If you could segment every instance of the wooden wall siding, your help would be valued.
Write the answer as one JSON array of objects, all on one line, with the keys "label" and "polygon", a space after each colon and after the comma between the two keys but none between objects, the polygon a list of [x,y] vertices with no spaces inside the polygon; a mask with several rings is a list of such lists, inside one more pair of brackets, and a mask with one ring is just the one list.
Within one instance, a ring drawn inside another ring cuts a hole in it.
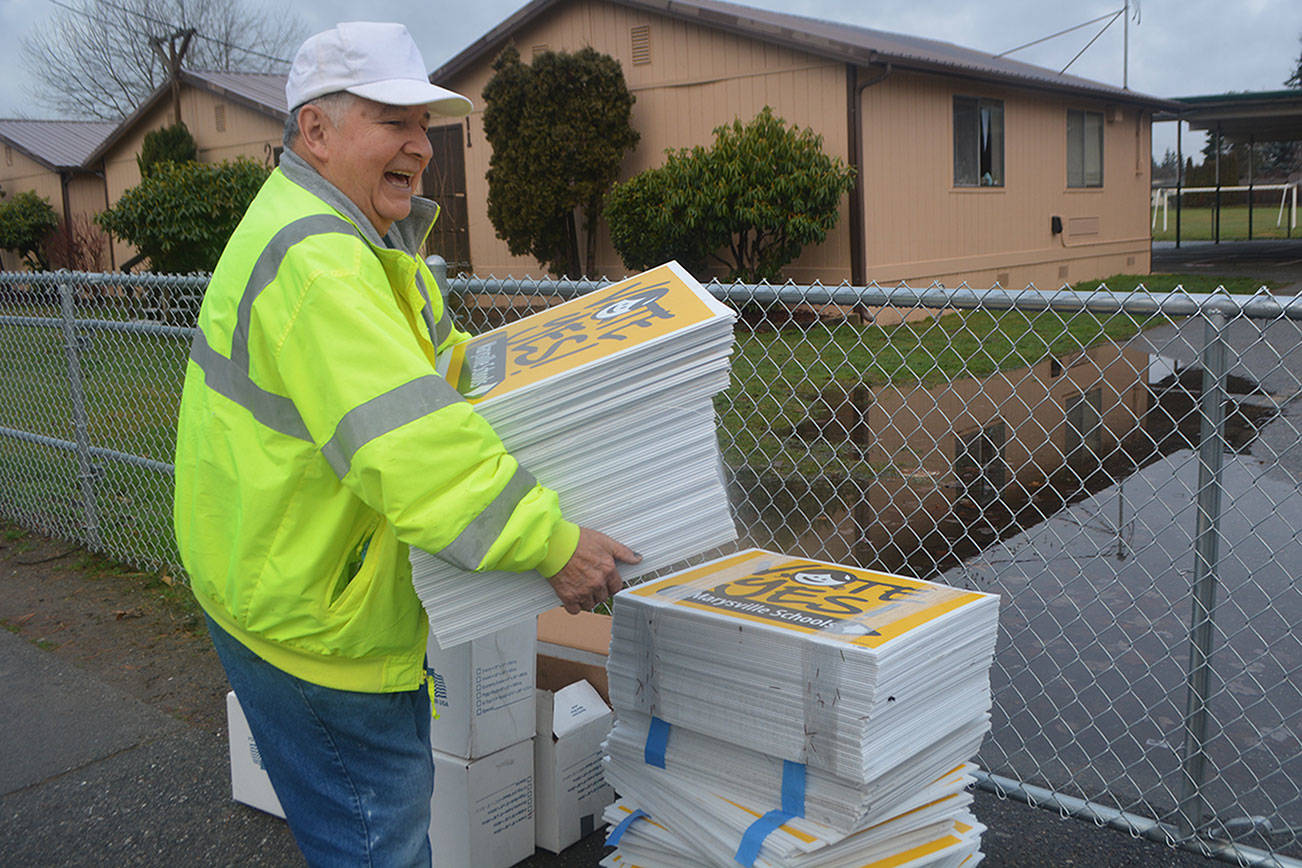
[{"label": "wooden wall siding", "polygon": [[[663,163],[665,150],[712,142],[714,128],[738,118],[749,121],[766,103],[790,123],[813,128],[824,137],[824,150],[845,160],[847,154],[845,72],[839,63],[644,12],[592,0],[570,4],[515,34],[514,43],[527,62],[531,45],[548,44],[553,50],[576,51],[588,45],[619,60],[629,86],[636,97],[632,122],[643,138],[620,170],[622,179]],[[491,76],[492,55],[445,85],[470,96],[474,103],[466,158],[471,242],[475,273],[483,275],[534,275],[545,273],[531,257],[512,257],[487,218],[487,173],[490,152],[482,132],[483,88]],[[849,276],[848,203],[843,203],[839,224],[825,244],[809,249],[786,271],[794,280],[839,282]],[[601,227],[597,272],[614,278],[629,273],[608,241],[605,226]],[[650,26],[651,63],[632,63],[632,27]]]},{"label": "wooden wall siding", "polygon": [[[183,98],[183,114],[194,116],[195,120],[191,130],[200,146],[200,160],[206,162],[218,162],[244,156],[272,166],[271,154],[273,149],[281,144],[284,125],[282,121],[214,94],[191,89]],[[223,105],[225,118],[224,130],[217,130],[216,108]],[[187,98],[192,105],[186,106]]]},{"label": "wooden wall siding", "polygon": [[[1050,286],[1120,272],[1147,272],[1149,264],[1148,215],[1149,176],[1147,160],[1135,160],[1136,147],[1148,148],[1147,119],[1132,108],[1113,114],[1105,104],[902,72],[864,91],[865,229],[869,279],[885,283],[959,283],[987,286],[1007,275],[1006,284]],[[957,188],[953,186],[952,104],[955,94],[1004,100],[1005,148],[1005,186],[1001,188]],[[1103,112],[1109,119],[1105,125],[1103,188],[1069,189],[1066,185],[1066,113],[1069,108]],[[1098,228],[1094,234],[1068,232],[1056,237],[1050,230],[1050,217],[1057,215],[1069,226]]]},{"label": "wooden wall siding", "polygon": [[[14,147],[5,145],[0,147],[4,157],[0,159],[0,186],[8,196],[30,190],[47,199],[57,212],[62,212],[62,197],[58,173],[47,168],[29,157]],[[22,268],[20,257],[12,251],[0,250],[0,265],[5,270],[13,270]]]},{"label": "wooden wall siding", "polygon": [[59,173],[39,163],[17,149],[10,147],[7,159],[0,163],[0,185],[7,196],[27,191],[32,191],[48,200],[57,213],[62,213],[62,194]]},{"label": "wooden wall siding", "polygon": [[[47,199],[58,215],[65,220],[63,191],[59,173],[44,166],[14,148],[10,160],[0,163],[0,186],[10,195],[30,190]],[[68,210],[73,217],[92,217],[104,208],[104,182],[96,175],[79,173],[70,178],[67,191]],[[0,270],[21,269],[21,260],[11,251],[0,251]]]}]

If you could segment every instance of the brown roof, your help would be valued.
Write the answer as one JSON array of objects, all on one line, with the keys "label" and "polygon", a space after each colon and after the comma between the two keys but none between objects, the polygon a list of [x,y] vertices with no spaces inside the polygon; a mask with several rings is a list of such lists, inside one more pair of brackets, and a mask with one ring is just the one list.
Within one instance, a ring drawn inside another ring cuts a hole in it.
[{"label": "brown roof", "polygon": [[33,159],[54,170],[81,168],[90,154],[117,127],[114,122],[95,121],[0,119],[0,139],[18,149]]},{"label": "brown roof", "polygon": [[[766,10],[715,0],[606,0],[613,3],[807,51],[812,54],[859,65],[890,63],[894,68],[930,72],[1056,91],[1063,91],[1156,108],[1172,108],[1170,101],[968,48],[946,42]],[[567,0],[534,0],[430,74],[431,82],[446,81],[490,52],[496,52],[514,31]]]},{"label": "brown roof", "polygon": [[229,96],[253,109],[283,120],[288,116],[285,90],[287,77],[286,73],[253,73],[188,71],[183,72],[183,77],[197,84],[201,82],[210,90]]}]

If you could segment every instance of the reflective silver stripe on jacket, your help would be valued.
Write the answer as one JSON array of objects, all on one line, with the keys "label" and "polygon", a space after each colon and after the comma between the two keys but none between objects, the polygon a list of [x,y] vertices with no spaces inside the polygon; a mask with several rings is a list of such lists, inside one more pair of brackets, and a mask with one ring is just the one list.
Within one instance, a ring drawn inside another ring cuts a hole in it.
[{"label": "reflective silver stripe on jacket", "polygon": [[335,215],[322,214],[300,218],[279,229],[260,254],[251,272],[238,307],[237,320],[232,336],[231,362],[247,373],[249,365],[248,337],[253,304],[257,297],[275,278],[290,248],[312,236],[326,234],[344,234],[359,237],[354,225]]},{"label": "reflective silver stripe on jacket", "polygon": [[520,502],[537,484],[536,479],[524,468],[518,466],[516,472],[490,504],[447,546],[437,553],[438,557],[466,570],[474,570],[481,564],[489,549],[502,533],[508,520]]},{"label": "reflective silver stripe on jacket", "polygon": [[340,479],[348,473],[353,456],[365,444],[419,418],[463,400],[462,396],[443,379],[435,375],[428,375],[406,383],[359,405],[348,412],[340,421],[331,439],[322,448],[322,454]]},{"label": "reflective silver stripe on jacket", "polygon": [[444,315],[437,323],[433,323],[432,307],[430,296],[419,268],[415,272],[417,287],[425,303],[425,307],[422,312],[424,320],[434,346],[436,350],[452,331],[451,317],[448,311],[446,298],[436,280],[435,285],[439,290]]},{"label": "reflective silver stripe on jacket", "polygon": [[[292,400],[264,389],[251,381],[248,344],[253,302],[275,278],[290,248],[311,236],[325,234],[358,234],[354,225],[334,215],[314,215],[297,220],[278,230],[256,260],[239,303],[229,359],[212,348],[201,329],[197,330],[191,348],[191,357],[204,372],[207,386],[250,412],[259,423],[286,436],[312,442],[310,433]],[[430,374],[404,384],[355,407],[343,416],[330,440],[322,448],[322,455],[341,479],[349,472],[353,458],[360,447],[402,426],[463,399],[459,393],[438,376]],[[521,500],[536,486],[536,479],[520,467],[489,505],[439,554],[444,559],[470,570],[479,566]],[[424,318],[436,348],[451,334],[451,319],[447,314],[434,324],[428,292],[418,267],[416,281],[425,303]]]},{"label": "reflective silver stripe on jacket", "polygon": [[248,341],[252,302],[275,278],[284,259],[291,247],[313,235],[334,233],[357,234],[353,225],[335,215],[314,215],[294,221],[277,231],[258,257],[247,281],[237,309],[237,320],[232,336],[231,358],[226,358],[212,348],[201,328],[197,330],[191,349],[191,357],[204,372],[206,383],[215,391],[249,411],[258,422],[282,434],[311,442],[311,437],[301,416],[291,399],[265,390],[253,383],[250,376]]},{"label": "reflective silver stripe on jacket", "polygon": [[240,370],[232,362],[212,349],[202,331],[198,329],[192,342],[190,358],[204,371],[207,387],[248,410],[259,423],[282,434],[311,442],[306,426],[291,399],[265,390],[251,381],[247,368]]}]

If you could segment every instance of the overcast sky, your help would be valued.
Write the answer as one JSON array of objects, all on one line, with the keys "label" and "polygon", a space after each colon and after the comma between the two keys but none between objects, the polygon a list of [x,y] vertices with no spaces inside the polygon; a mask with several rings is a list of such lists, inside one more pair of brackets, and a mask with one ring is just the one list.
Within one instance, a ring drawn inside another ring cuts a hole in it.
[{"label": "overcast sky", "polygon": [[[1129,86],[1134,90],[1162,97],[1279,89],[1302,50],[1302,0],[1149,0],[1132,2],[1132,19],[1137,5],[1141,20],[1130,27]],[[753,0],[751,5],[872,28],[939,39],[995,54],[1120,9],[1124,0],[1083,0],[1074,3],[1037,0],[786,0]],[[436,68],[524,5],[520,0],[484,0],[474,3],[372,1],[361,3],[338,0],[278,0],[299,15],[311,33],[340,21],[360,18],[401,21],[412,31],[430,68]],[[29,72],[21,68],[20,41],[33,25],[59,11],[51,0],[0,0],[0,53],[9,72],[0,77],[0,117],[45,117],[25,96]],[[1070,69],[1072,73],[1118,86],[1122,84],[1123,31],[1118,19]],[[1099,23],[1012,55],[1017,59],[1059,70],[1103,27]],[[1165,147],[1174,148],[1174,124],[1159,124],[1154,127],[1154,150],[1159,156]],[[1198,148],[1186,138],[1185,151]]]}]

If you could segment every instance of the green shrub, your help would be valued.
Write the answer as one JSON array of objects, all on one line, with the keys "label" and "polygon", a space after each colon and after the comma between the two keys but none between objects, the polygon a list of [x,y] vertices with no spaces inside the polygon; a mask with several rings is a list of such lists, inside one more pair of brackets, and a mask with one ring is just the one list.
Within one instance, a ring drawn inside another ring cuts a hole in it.
[{"label": "green shrub", "polygon": [[18,253],[25,263],[34,270],[48,270],[49,264],[44,249],[44,242],[59,225],[58,216],[48,200],[32,191],[25,191],[0,200],[0,248],[12,250]]},{"label": "green shrub", "polygon": [[211,272],[226,243],[270,172],[263,165],[243,156],[234,161],[219,163],[158,163],[139,185],[127,190],[113,207],[97,216],[99,225],[116,237],[132,245],[149,258],[152,271],[163,273]]},{"label": "green shrub", "polygon": [[822,151],[822,137],[807,129],[789,127],[766,106],[750,123],[718,126],[712,147],[668,152],[666,165],[645,172],[614,188],[607,197],[606,215],[615,247],[628,268],[642,269],[676,257],[687,267],[712,259],[729,267],[728,280],[780,280],[780,269],[797,257],[805,245],[822,242],[837,222],[840,198],[853,187],[854,170]]}]

